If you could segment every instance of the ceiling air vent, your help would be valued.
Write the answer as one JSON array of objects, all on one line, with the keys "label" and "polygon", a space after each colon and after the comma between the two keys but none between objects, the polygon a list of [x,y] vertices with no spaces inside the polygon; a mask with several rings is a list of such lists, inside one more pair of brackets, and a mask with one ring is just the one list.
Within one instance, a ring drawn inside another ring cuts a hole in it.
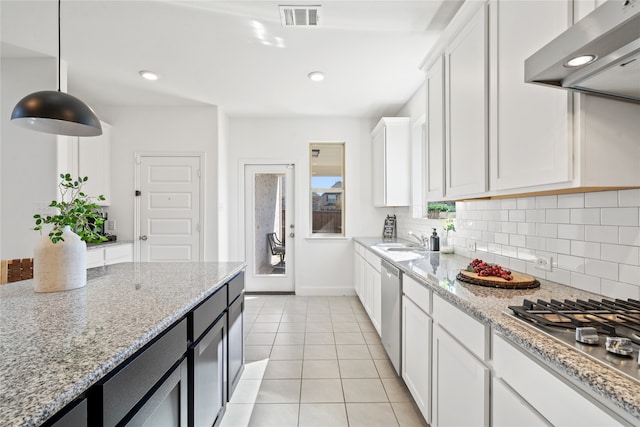
[{"label": "ceiling air vent", "polygon": [[281,21],[283,27],[319,27],[319,13],[320,5],[315,6],[287,5],[287,6],[279,5]]}]

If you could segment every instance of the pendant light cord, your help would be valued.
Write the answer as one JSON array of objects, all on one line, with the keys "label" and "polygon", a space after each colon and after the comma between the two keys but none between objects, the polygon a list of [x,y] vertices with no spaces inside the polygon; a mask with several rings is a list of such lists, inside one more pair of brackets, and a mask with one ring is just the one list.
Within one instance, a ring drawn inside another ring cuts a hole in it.
[{"label": "pendant light cord", "polygon": [[61,92],[61,0],[58,0],[58,92]]}]

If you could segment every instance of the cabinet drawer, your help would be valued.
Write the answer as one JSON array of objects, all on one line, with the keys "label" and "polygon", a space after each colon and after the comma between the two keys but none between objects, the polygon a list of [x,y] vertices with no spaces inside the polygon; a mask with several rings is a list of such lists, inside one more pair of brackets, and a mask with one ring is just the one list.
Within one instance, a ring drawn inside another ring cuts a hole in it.
[{"label": "cabinet drawer", "polygon": [[370,251],[369,250],[365,250],[365,257],[366,261],[374,267],[376,271],[381,272],[381,258],[376,255]]},{"label": "cabinet drawer", "polygon": [[118,424],[143,398],[154,386],[186,352],[187,346],[187,323],[185,319],[173,327],[131,360],[125,363],[122,369],[105,381],[98,383],[94,389],[96,394],[89,397],[90,402],[90,416],[99,419],[92,419],[89,425],[102,425],[109,426]]},{"label": "cabinet drawer", "polygon": [[410,299],[422,310],[426,313],[431,313],[431,293],[426,287],[422,285],[412,278],[406,275],[403,275],[403,293]]},{"label": "cabinet drawer", "polygon": [[482,360],[488,360],[488,352],[489,328],[443,299],[435,294],[433,300],[433,321],[439,324],[469,350]]},{"label": "cabinet drawer", "polygon": [[598,407],[589,399],[537,363],[498,335],[493,334],[493,363],[496,376],[501,378],[541,414],[554,425],[609,426],[621,425],[621,423]]},{"label": "cabinet drawer", "polygon": [[189,314],[192,318],[192,329],[189,334],[189,340],[194,343],[214,322],[227,308],[227,286],[226,284],[222,286],[212,295]]},{"label": "cabinet drawer", "polygon": [[228,289],[228,300],[227,305],[231,305],[231,304],[244,290],[244,272],[240,272],[240,273],[230,280],[227,285]]},{"label": "cabinet drawer", "polygon": [[113,264],[119,262],[131,262],[133,257],[133,248],[131,244],[125,244],[116,246],[104,248],[104,252],[105,264],[108,265]]}]

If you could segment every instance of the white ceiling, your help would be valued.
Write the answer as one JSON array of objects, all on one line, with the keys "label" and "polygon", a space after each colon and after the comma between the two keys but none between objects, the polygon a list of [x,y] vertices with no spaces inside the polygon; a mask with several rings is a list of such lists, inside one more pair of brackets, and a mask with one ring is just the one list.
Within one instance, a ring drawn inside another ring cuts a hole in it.
[{"label": "white ceiling", "polygon": [[[317,2],[269,1],[188,1],[62,0],[62,57],[68,64],[69,92],[89,103],[112,106],[149,105],[218,105],[231,116],[323,116],[376,117],[395,113],[423,82],[423,75],[418,66],[462,1],[455,0],[389,1],[321,1]],[[1,0],[0,5],[1,57],[56,56],[56,1]],[[279,4],[320,4],[320,28],[282,28],[279,18]],[[137,73],[143,69],[153,70],[162,76],[157,82],[144,81]],[[313,84],[306,75],[316,69],[326,73],[325,81]]]}]

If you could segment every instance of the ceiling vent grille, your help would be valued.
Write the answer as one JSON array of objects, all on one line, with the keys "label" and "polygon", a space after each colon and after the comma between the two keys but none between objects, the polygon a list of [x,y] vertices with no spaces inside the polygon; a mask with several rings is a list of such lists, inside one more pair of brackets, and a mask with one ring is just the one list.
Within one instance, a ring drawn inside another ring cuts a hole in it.
[{"label": "ceiling vent grille", "polygon": [[281,23],[283,27],[318,27],[320,22],[319,13],[320,5],[315,6],[289,5],[280,5],[279,7],[280,11]]}]

